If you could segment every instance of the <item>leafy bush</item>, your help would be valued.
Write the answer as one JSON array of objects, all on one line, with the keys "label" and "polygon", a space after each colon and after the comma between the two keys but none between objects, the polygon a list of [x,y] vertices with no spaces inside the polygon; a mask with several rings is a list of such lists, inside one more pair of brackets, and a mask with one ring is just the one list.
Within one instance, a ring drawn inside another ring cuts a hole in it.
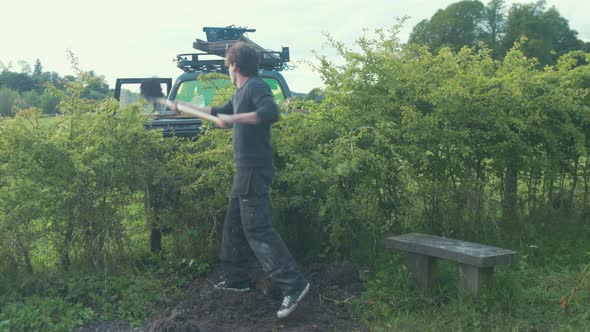
[{"label": "leafy bush", "polygon": [[6,303],[0,308],[0,331],[70,331],[88,321],[95,318],[95,314],[93,310],[80,304],[73,304],[59,297],[49,297],[31,296],[26,298]]},{"label": "leafy bush", "polygon": [[16,91],[2,87],[0,87],[0,116],[9,116],[13,115],[13,107],[18,104],[20,98],[20,94]]},{"label": "leafy bush", "polygon": [[[464,48],[456,52],[444,48],[434,55],[423,47],[402,45],[396,37],[400,26],[360,38],[352,48],[332,39],[327,41],[342,58],[338,65],[320,56],[317,69],[327,83],[323,101],[296,101],[272,129],[276,177],[272,187],[273,221],[298,258],[346,258],[373,263],[382,250],[382,238],[388,234],[419,230],[463,239],[497,241],[510,229],[533,238],[536,220],[562,213],[575,218],[586,218],[590,193],[590,131],[589,102],[590,54],[575,52],[562,56],[556,65],[539,69],[536,60],[524,57],[518,42],[502,61],[494,60],[486,48]],[[19,111],[15,117],[0,119],[0,243],[0,258],[9,263],[0,266],[0,273],[12,277],[58,266],[63,270],[91,266],[99,270],[115,271],[136,256],[146,255],[151,229],[162,231],[164,250],[177,259],[189,257],[216,258],[233,170],[230,130],[208,130],[196,140],[163,139],[159,133],[145,130],[141,104],[122,109],[114,100],[96,100],[86,89],[104,87],[99,76],[79,71],[76,80],[64,82],[65,90],[50,87],[46,95],[58,98],[63,116],[41,126],[38,107]]]},{"label": "leafy bush", "polygon": [[151,274],[126,273],[115,276],[82,276],[67,279],[67,299],[73,303],[82,303],[96,311],[96,317],[102,320],[125,320],[139,325],[145,318],[155,313],[158,304],[167,298],[175,296],[176,286],[165,286],[159,278]]}]

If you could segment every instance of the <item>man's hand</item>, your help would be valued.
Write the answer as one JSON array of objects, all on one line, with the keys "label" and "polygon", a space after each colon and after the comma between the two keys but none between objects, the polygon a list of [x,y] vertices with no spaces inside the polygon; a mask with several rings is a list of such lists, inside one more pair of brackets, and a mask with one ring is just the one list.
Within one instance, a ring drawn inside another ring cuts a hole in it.
[{"label": "man's hand", "polygon": [[176,113],[178,113],[178,111],[177,102],[174,102],[170,104],[169,103],[168,107],[170,110]]},{"label": "man's hand", "polygon": [[221,113],[216,116],[222,120],[224,125],[220,127],[223,128],[229,128],[235,121],[235,116],[233,115],[223,114]]},{"label": "man's hand", "polygon": [[213,122],[220,127],[225,128],[225,123],[218,117],[211,115],[211,107],[200,107],[188,104],[188,103],[176,101],[171,101],[161,98],[155,98],[154,100],[159,103],[167,107],[171,110],[177,112],[189,114],[195,116],[199,118]]}]

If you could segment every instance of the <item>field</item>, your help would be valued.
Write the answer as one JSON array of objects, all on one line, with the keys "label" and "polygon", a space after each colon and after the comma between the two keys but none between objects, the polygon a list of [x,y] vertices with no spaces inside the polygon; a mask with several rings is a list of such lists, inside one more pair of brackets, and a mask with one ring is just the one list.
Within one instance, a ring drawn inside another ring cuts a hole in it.
[{"label": "field", "polygon": [[[558,56],[557,63],[541,66],[535,58],[526,57],[520,40],[501,59],[482,46],[431,51],[425,46],[400,44],[395,28],[362,38],[351,48],[331,39],[327,42],[342,59],[341,66],[325,60],[316,68],[325,78],[325,98],[297,99],[282,108],[281,120],[272,126],[273,160],[276,174],[270,189],[273,224],[312,283],[312,291],[292,318],[283,322],[274,318],[280,299],[258,269],[255,291],[243,296],[217,293],[211,286],[219,277],[219,251],[222,227],[234,170],[230,130],[207,130],[196,139],[164,138],[158,132],[145,130],[141,105],[122,107],[111,98],[82,98],[82,93],[97,77],[82,73],[58,93],[63,116],[38,120],[36,107],[0,118],[0,270],[0,331],[148,331],[152,330],[325,331],[590,331],[590,240],[590,115],[589,110],[590,54],[576,51]],[[458,266],[442,260],[436,288],[425,294],[416,290],[404,263],[404,254],[382,248],[385,236],[411,232],[426,233],[502,247],[522,253],[518,264],[497,267],[493,284],[475,299],[457,289]]]}]

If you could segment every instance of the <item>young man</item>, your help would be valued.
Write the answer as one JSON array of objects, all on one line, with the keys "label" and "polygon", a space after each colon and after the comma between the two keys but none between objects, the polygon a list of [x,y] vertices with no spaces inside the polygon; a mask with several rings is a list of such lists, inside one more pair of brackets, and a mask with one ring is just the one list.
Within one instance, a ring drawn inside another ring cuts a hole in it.
[{"label": "young man", "polygon": [[247,271],[247,263],[251,249],[274,285],[281,289],[284,299],[277,313],[278,318],[284,318],[293,312],[302,298],[307,294],[310,286],[300,271],[285,244],[270,222],[269,186],[274,175],[270,140],[271,124],[279,119],[279,111],[269,87],[258,75],[259,53],[243,42],[235,43],[227,52],[225,64],[228,68],[232,84],[237,88],[231,100],[219,107],[192,107],[219,117],[228,125],[233,125],[233,139],[234,158],[236,167],[230,199],[224,222],[221,255],[224,279],[216,288],[244,292],[250,290],[250,282]]}]

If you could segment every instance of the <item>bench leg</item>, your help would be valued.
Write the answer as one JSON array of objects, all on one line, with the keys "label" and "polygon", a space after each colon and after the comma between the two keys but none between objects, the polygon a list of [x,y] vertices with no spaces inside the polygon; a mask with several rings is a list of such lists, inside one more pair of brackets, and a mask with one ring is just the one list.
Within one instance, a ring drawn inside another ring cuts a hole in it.
[{"label": "bench leg", "polygon": [[493,275],[493,267],[486,267],[482,268],[470,265],[460,264],[460,287],[471,292],[475,297],[477,297],[479,290],[486,285],[490,283]]},{"label": "bench leg", "polygon": [[415,281],[417,288],[426,291],[432,288],[436,279],[437,269],[436,262],[436,258],[429,256],[422,255],[413,253],[408,253],[407,260],[407,264],[408,268],[414,275]]}]

